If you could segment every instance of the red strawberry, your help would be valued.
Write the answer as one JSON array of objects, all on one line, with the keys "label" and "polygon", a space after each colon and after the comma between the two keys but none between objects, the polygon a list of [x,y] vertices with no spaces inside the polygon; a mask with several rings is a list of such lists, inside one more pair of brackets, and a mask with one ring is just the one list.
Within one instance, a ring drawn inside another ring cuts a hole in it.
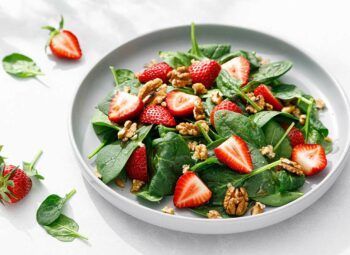
[{"label": "red strawberry", "polygon": [[226,99],[219,104],[214,107],[210,114],[210,121],[212,126],[214,126],[214,117],[216,112],[220,110],[225,110],[232,111],[238,113],[242,113],[242,112],[241,108],[231,101],[230,101]]},{"label": "red strawberry", "polygon": [[63,27],[64,21],[62,16],[61,19],[58,29],[54,28],[55,27],[47,26],[43,27],[43,29],[48,29],[50,32],[50,37],[47,45],[49,45],[52,53],[58,57],[62,58],[71,59],[77,60],[81,58],[82,54],[78,39],[77,38],[72,32],[67,30],[63,30]]},{"label": "red strawberry", "polygon": [[204,60],[202,61],[195,61],[189,68],[189,72],[191,76],[192,82],[193,83],[201,83],[207,88],[211,87],[219,74],[221,70],[221,67],[216,61],[212,60]]},{"label": "red strawberry", "polygon": [[126,172],[129,178],[134,179],[140,180],[146,182],[148,181],[147,159],[146,147],[143,145],[135,150],[131,156],[128,160],[126,164]]},{"label": "red strawberry", "polygon": [[270,104],[272,105],[274,110],[281,111],[283,107],[283,106],[277,98],[275,98],[271,91],[270,91],[266,85],[262,84],[261,83],[254,91],[254,95],[256,96],[260,95],[264,97],[265,102]]},{"label": "red strawberry", "polygon": [[178,180],[175,188],[173,200],[175,206],[179,208],[183,208],[196,207],[204,204],[210,200],[212,193],[208,188],[194,172],[188,171],[181,176]]},{"label": "red strawberry", "polygon": [[162,80],[164,83],[168,81],[167,75],[172,69],[167,63],[163,62],[159,63],[158,63],[146,69],[138,76],[139,80],[141,83],[145,83],[151,80],[158,78],[162,79]]},{"label": "red strawberry", "polygon": [[291,159],[296,162],[300,164],[302,168],[305,175],[310,176],[315,174],[321,171],[326,168],[327,164],[327,161],[325,152],[322,146],[318,144],[299,144],[293,148],[292,153]]},{"label": "red strawberry", "polygon": [[243,87],[246,83],[247,84],[249,76],[250,70],[250,65],[249,61],[245,58],[241,56],[234,58],[227,62],[221,65],[221,67],[229,73],[232,77],[236,79],[241,80]]},{"label": "red strawberry", "polygon": [[172,115],[176,117],[185,117],[191,115],[195,106],[195,102],[201,99],[197,96],[188,94],[183,92],[177,91],[171,91],[171,92],[167,94],[166,101],[167,107]]},{"label": "red strawberry", "polygon": [[15,203],[23,199],[29,192],[32,186],[32,182],[31,180],[24,171],[12,165],[5,165],[0,171],[0,202],[4,201],[10,203]]},{"label": "red strawberry", "polygon": [[253,166],[251,157],[248,146],[243,139],[238,136],[234,135],[227,140],[218,147],[214,149],[215,154],[218,159],[233,170],[242,173],[249,173],[253,171]]},{"label": "red strawberry", "polygon": [[[303,134],[298,128],[292,127],[292,128],[288,134],[288,137],[291,145],[293,148],[297,145],[306,143],[305,142],[305,140]],[[288,124],[284,123],[283,122],[282,127],[286,130],[287,130],[289,126]]]},{"label": "red strawberry", "polygon": [[139,97],[122,91],[120,91],[116,92],[116,93],[111,101],[109,110],[108,115],[108,117],[110,121],[118,123],[130,119],[137,117],[142,110],[144,105],[142,101]]},{"label": "red strawberry", "polygon": [[146,124],[159,124],[170,127],[175,126],[176,126],[176,121],[167,108],[157,105],[150,105],[152,106],[147,106],[143,111],[140,116],[140,122]]}]

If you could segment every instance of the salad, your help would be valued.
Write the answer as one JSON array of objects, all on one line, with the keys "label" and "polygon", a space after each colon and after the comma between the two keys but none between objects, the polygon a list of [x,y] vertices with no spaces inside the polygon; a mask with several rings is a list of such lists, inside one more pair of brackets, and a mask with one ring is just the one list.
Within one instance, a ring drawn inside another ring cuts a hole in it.
[{"label": "salad", "polygon": [[162,211],[174,215],[174,206],[179,210],[187,208],[197,214],[213,219],[262,214],[266,206],[275,207],[282,206],[303,196],[301,190],[307,178],[318,173],[326,168],[327,162],[326,154],[332,151],[332,143],[328,135],[328,130],[319,119],[318,113],[325,107],[324,102],[305,93],[295,85],[283,83],[283,75],[292,68],[292,63],[288,61],[271,62],[258,56],[255,52],[243,50],[231,50],[231,46],[226,44],[216,44],[198,45],[196,37],[194,23],[191,27],[192,48],[184,52],[159,51],[160,62],[153,60],[139,73],[124,69],[110,68],[114,79],[115,85],[111,92],[97,105],[92,121],[93,128],[101,143],[88,157],[96,157],[96,175],[106,184],[113,182],[123,188],[127,179],[131,180],[131,190],[138,198],[155,203],[161,201],[164,197],[173,195],[173,205],[166,206]]}]

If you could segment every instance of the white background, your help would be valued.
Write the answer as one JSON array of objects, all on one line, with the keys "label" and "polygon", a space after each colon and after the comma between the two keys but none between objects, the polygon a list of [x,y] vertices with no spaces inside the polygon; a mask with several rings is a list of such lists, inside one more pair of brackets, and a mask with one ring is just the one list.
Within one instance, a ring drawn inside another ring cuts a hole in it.
[{"label": "white background", "polygon": [[[324,67],[332,73],[350,94],[349,87],[350,54],[349,1],[294,1],[231,0],[223,1],[206,0],[190,1],[145,1],[72,1],[34,1],[0,0],[0,57],[13,52],[20,52],[34,58],[46,75],[39,78],[45,85],[34,79],[18,80],[0,71],[0,143],[5,145],[3,154],[9,157],[8,161],[18,165],[23,160],[30,160],[39,148],[45,151],[38,167],[46,179],[41,183],[35,182],[30,195],[19,204],[4,207],[0,206],[0,227],[1,253],[22,254],[121,254],[329,254],[350,254],[350,187],[350,173],[347,165],[337,182],[319,201],[298,215],[282,223],[256,231],[232,235],[202,236],[169,231],[137,220],[113,207],[90,188],[82,178],[79,165],[73,153],[68,136],[68,116],[73,93],[88,70],[104,55],[122,43],[143,33],[157,29],[191,22],[231,24],[256,29],[286,39],[320,59]],[[89,242],[85,243],[78,240],[71,243],[62,243],[46,234],[36,223],[35,212],[41,201],[51,193],[64,194],[76,187],[78,192],[70,202],[66,210],[80,225],[80,231],[89,237]],[[57,25],[60,13],[65,16],[67,28],[75,32],[81,43],[84,56],[80,62],[67,62],[45,55],[44,48],[48,33],[39,28],[44,25]]]}]

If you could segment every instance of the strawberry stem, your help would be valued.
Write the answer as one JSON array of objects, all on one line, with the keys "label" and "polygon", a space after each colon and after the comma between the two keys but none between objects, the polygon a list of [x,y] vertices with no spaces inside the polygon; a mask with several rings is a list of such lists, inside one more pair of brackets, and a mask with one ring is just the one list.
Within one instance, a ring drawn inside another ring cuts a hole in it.
[{"label": "strawberry stem", "polygon": [[276,151],[281,144],[282,142],[287,136],[295,124],[293,121],[288,128],[280,139],[273,148],[274,151]]}]

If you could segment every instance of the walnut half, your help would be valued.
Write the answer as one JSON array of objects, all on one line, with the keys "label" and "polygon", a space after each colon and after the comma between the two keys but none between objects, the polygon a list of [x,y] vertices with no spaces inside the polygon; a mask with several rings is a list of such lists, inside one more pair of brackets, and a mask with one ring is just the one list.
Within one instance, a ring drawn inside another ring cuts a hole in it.
[{"label": "walnut half", "polygon": [[248,204],[248,195],[246,189],[243,187],[236,188],[232,186],[231,186],[227,188],[226,194],[223,203],[224,208],[227,214],[237,216],[241,216],[245,214],[247,210]]}]

